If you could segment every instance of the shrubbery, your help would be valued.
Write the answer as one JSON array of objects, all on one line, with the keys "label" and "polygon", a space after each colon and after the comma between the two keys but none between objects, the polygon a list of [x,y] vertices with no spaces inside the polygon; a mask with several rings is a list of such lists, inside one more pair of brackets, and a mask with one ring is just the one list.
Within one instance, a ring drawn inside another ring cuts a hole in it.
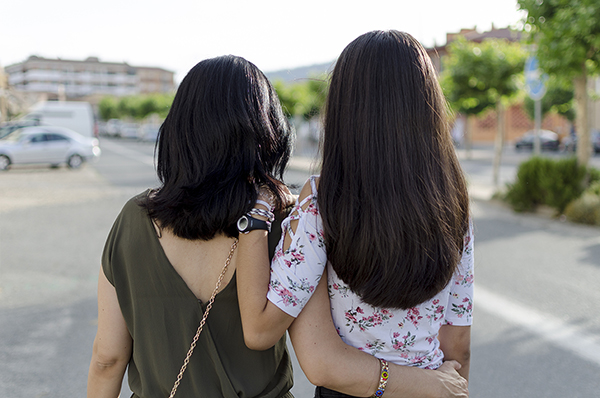
[{"label": "shrubbery", "polygon": [[[505,199],[515,211],[534,211],[538,205],[546,205],[556,210],[557,215],[567,212],[567,217],[573,220],[590,220],[593,216],[588,214],[595,212],[589,208],[600,208],[600,171],[578,165],[576,158],[571,158],[556,160],[540,157],[533,157],[527,161],[522,163],[519,167],[516,180],[513,184],[509,184]],[[585,198],[581,195],[585,192]]]},{"label": "shrubbery", "polygon": [[532,157],[531,159],[521,164],[518,169],[516,181],[512,184],[508,184],[508,188],[505,199],[512,206],[515,211],[523,212],[524,211],[533,211],[539,204],[544,204],[545,196],[544,190],[542,187],[543,176],[550,173],[549,169],[552,167],[552,160],[540,157]]},{"label": "shrubbery", "polygon": [[565,215],[567,219],[573,222],[581,223],[600,226],[600,181],[596,181],[578,198],[571,202],[565,209]]}]

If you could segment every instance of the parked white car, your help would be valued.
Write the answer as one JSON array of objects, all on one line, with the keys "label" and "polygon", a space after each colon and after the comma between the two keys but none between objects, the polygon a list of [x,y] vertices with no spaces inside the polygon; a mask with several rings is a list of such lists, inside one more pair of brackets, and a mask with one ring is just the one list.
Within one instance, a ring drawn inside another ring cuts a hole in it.
[{"label": "parked white car", "polygon": [[66,128],[51,126],[34,126],[19,129],[13,132],[5,138],[0,140],[0,170],[7,170],[11,164],[42,164],[46,163],[55,166],[65,163],[71,168],[79,168],[84,162],[97,159],[101,153],[98,139],[84,136]]}]

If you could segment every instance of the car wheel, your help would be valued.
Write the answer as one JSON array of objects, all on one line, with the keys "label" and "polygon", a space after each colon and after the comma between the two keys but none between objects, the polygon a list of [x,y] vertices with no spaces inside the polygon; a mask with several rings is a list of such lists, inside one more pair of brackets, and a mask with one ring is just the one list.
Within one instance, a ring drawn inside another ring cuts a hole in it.
[{"label": "car wheel", "polygon": [[75,154],[68,158],[67,163],[68,167],[74,169],[80,168],[83,163],[83,158],[79,155]]},{"label": "car wheel", "polygon": [[8,169],[10,166],[11,162],[7,155],[0,155],[0,170],[8,170]]}]

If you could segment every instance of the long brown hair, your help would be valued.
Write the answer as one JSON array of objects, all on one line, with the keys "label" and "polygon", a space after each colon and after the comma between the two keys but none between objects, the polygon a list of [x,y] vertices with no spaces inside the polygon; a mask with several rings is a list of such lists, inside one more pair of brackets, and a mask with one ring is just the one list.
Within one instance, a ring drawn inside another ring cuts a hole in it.
[{"label": "long brown hair", "polygon": [[447,116],[448,108],[429,57],[420,43],[407,33],[392,30],[369,32],[357,38],[344,49],[332,72],[324,120],[323,161],[317,201],[322,215],[328,259],[338,276],[367,303],[377,307],[410,308],[432,298],[448,284],[460,259],[469,218],[469,201],[464,177],[452,143]]}]

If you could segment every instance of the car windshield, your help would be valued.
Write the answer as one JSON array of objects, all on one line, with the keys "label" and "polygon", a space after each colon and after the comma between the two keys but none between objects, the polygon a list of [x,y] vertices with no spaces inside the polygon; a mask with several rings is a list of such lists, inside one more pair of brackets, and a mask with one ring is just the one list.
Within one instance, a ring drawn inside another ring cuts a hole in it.
[{"label": "car windshield", "polygon": [[4,126],[0,127],[0,139],[9,136],[16,128],[17,127],[10,125],[6,125],[8,126]]},{"label": "car windshield", "polygon": [[23,134],[23,130],[22,128],[14,131],[7,136],[3,138],[3,141],[14,142],[16,142],[20,140]]}]

